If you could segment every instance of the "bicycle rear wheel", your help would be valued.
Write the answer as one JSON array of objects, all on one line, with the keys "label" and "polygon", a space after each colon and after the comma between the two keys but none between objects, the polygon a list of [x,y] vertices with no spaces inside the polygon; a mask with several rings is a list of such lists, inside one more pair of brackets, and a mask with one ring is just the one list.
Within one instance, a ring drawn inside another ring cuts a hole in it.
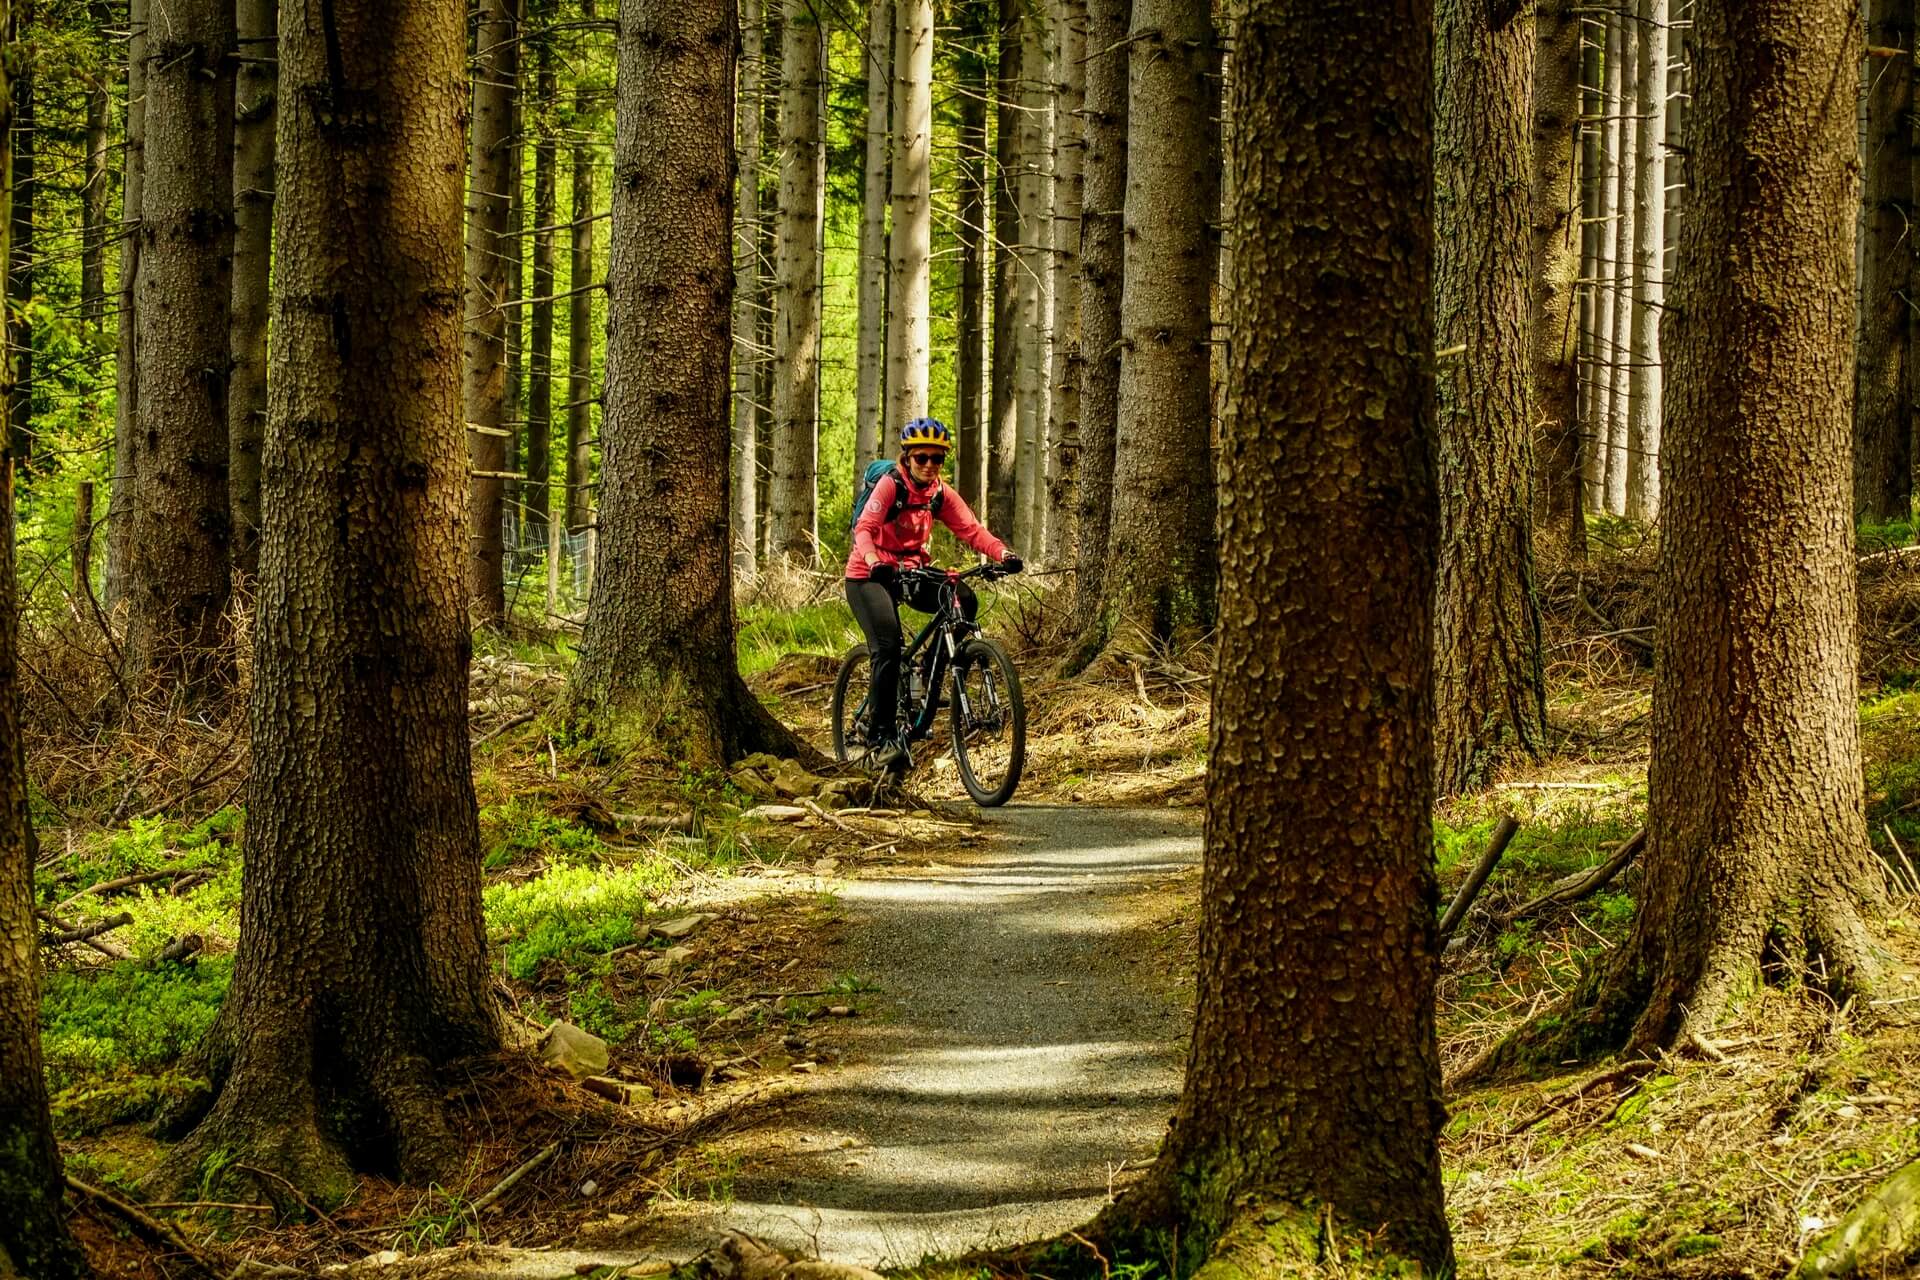
[{"label": "bicycle rear wheel", "polygon": [[977,805],[993,807],[1005,804],[1015,792],[1024,766],[1024,706],[1021,687],[1011,659],[996,641],[978,637],[968,642],[955,657],[950,712],[955,757],[964,788]]},{"label": "bicycle rear wheel", "polygon": [[831,732],[832,747],[836,759],[845,763],[853,754],[862,753],[872,746],[867,737],[871,666],[869,648],[865,643],[853,647],[843,659],[836,677],[832,701]]}]

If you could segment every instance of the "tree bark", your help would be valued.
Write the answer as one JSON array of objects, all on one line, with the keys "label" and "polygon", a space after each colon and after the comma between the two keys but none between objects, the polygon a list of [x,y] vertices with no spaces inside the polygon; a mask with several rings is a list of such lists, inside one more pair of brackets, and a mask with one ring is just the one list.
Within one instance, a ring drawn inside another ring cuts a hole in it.
[{"label": "tree bark", "polygon": [[1016,379],[1019,421],[1019,458],[1013,542],[1038,560],[1046,510],[1044,497],[1048,362],[1050,205],[1049,59],[1043,7],[1037,5],[1024,16],[1021,23],[1018,124],[1020,160],[1017,191],[1020,212],[1018,277],[1020,317]]},{"label": "tree bark", "polygon": [[[525,361],[527,332],[525,296],[526,236],[526,148],[524,79],[515,85],[507,143],[507,221],[500,245],[505,255],[505,290],[502,303],[505,319],[502,424],[507,434],[501,438],[503,453],[500,482],[502,525],[502,597],[507,579],[517,580],[522,564],[524,447],[526,430]],[[517,40],[523,47],[529,43],[529,25],[525,21],[529,0],[515,0]]]},{"label": "tree bark", "polygon": [[28,32],[34,21],[35,0],[13,0],[7,30],[8,42],[16,54],[16,68],[10,84],[15,136],[13,150],[13,197],[11,207],[11,250],[8,258],[6,338],[13,368],[9,386],[8,414],[16,468],[23,474],[30,474],[38,468],[34,411],[35,331],[30,304],[36,294],[36,217],[40,191],[35,169],[39,135],[36,120],[36,75],[37,43]]},{"label": "tree bark", "polygon": [[194,1186],[214,1152],[282,1175],[318,1204],[336,1203],[352,1186],[348,1168],[392,1168],[414,1183],[459,1175],[464,1153],[442,1110],[439,1068],[452,1059],[497,1049],[501,1030],[491,995],[468,744],[465,507],[467,454],[461,418],[463,26],[459,9],[419,0],[300,0],[283,24],[278,71],[289,92],[280,122],[272,369],[250,729],[252,756],[239,946],[231,989],[201,1052],[211,1090],[175,1120],[199,1124],[169,1156],[160,1180]]},{"label": "tree bark", "polygon": [[[1907,518],[1911,512],[1913,421],[1909,414],[1907,358],[1911,320],[1906,291],[1914,254],[1910,225],[1915,179],[1908,113],[1911,99],[1911,58],[1869,58],[1866,67],[1866,111],[1863,164],[1864,182],[1858,344],[1853,456],[1854,513],[1875,523]],[[1913,0],[1867,0],[1867,43],[1877,47],[1913,50],[1914,12]]]},{"label": "tree bark", "polygon": [[[761,0],[739,0],[744,53],[739,60],[737,122],[740,156],[734,251],[735,257],[733,313],[732,487],[731,532],[736,580],[750,582],[759,575],[758,528],[760,517],[757,476],[761,417],[758,373],[768,353],[758,347],[758,315],[763,306],[760,243],[763,219],[760,207],[762,111],[765,36]],[[864,291],[860,300],[863,315],[867,304]]]},{"label": "tree bark", "polygon": [[101,47],[97,71],[86,86],[85,165],[82,190],[81,317],[98,333],[103,331],[106,317],[105,274],[108,211],[112,184],[109,163],[111,97],[108,76],[113,38],[109,31],[113,19],[106,0],[91,0],[88,11],[97,31]]},{"label": "tree bark", "polygon": [[1536,534],[1545,533],[1561,551],[1575,558],[1585,555],[1577,325],[1575,313],[1582,262],[1582,159],[1581,89],[1582,17],[1574,0],[1548,0],[1537,8],[1533,110],[1531,380],[1534,419],[1533,515]]},{"label": "tree bark", "polygon": [[274,139],[277,89],[274,53],[277,41],[277,0],[240,0],[237,7],[238,39],[243,58],[236,73],[233,178],[234,238],[231,313],[232,380],[228,404],[229,491],[233,522],[232,558],[235,571],[250,580],[257,572],[260,523],[260,450],[267,410],[268,306],[274,188]]},{"label": "tree bark", "polygon": [[[606,402],[604,421],[600,555],[574,689],[584,715],[639,721],[681,758],[699,764],[724,764],[761,749],[788,756],[807,752],[749,693],[735,663],[728,527],[727,418],[733,150],[733,84],[738,35],[731,0],[621,0]],[[788,11],[787,20],[813,42],[819,28]]]},{"label": "tree bark", "polygon": [[896,431],[908,421],[927,415],[930,357],[932,142],[932,89],[934,24],[932,0],[899,0],[894,38],[893,157],[891,171],[892,221],[890,243],[887,404],[887,421]]},{"label": "tree bark", "polygon": [[[1698,50],[1770,49],[1770,58],[1700,58],[1685,139],[1693,180],[1665,322],[1669,367],[1647,844],[1640,862],[1646,876],[1631,936],[1601,973],[1557,1011],[1561,1020],[1511,1038],[1490,1058],[1495,1066],[1544,1051],[1552,1059],[1619,1046],[1649,1052],[1709,1034],[1753,982],[1789,969],[1841,1002],[1871,993],[1878,967],[1862,915],[1881,909],[1881,882],[1866,834],[1856,692],[1856,581],[1849,471],[1857,214],[1855,86],[1862,52],[1854,0],[1805,0],[1794,5],[1695,0],[1691,41]],[[1728,360],[1728,351],[1766,351],[1764,362]]]},{"label": "tree bark", "polygon": [[1638,0],[1636,25],[1641,33],[1637,48],[1636,155],[1637,174],[1634,195],[1634,306],[1630,332],[1630,390],[1628,516],[1644,524],[1658,519],[1660,496],[1659,454],[1663,395],[1659,319],[1664,297],[1665,202],[1666,168],[1664,157],[1669,0]]},{"label": "tree bark", "polygon": [[981,499],[988,489],[987,458],[988,385],[986,364],[987,312],[987,195],[990,170],[987,109],[989,92],[987,42],[991,13],[986,0],[966,0],[961,9],[966,43],[955,53],[960,79],[958,169],[961,265],[957,343],[957,401],[954,426],[958,459],[955,470],[956,489],[972,509],[984,511]]},{"label": "tree bark", "polygon": [[530,317],[530,348],[527,355],[528,387],[521,510],[526,541],[545,550],[551,529],[551,488],[553,349],[557,199],[557,148],[549,116],[558,104],[551,31],[539,32],[533,47],[536,110],[541,114],[533,143],[534,163],[532,259]]},{"label": "tree bark", "polygon": [[118,296],[115,417],[113,463],[109,501],[109,532],[105,595],[110,610],[122,602],[127,594],[136,512],[137,467],[139,462],[137,397],[138,387],[137,301],[139,265],[143,240],[144,131],[148,0],[129,0],[128,80],[122,184],[121,245],[117,285]]},{"label": "tree bark", "polygon": [[[1432,994],[1437,958],[1430,827],[1431,609],[1437,535],[1432,373],[1414,353],[1431,351],[1431,25],[1421,0],[1362,9],[1303,0],[1246,0],[1233,32],[1234,220],[1231,347],[1220,462],[1234,495],[1222,508],[1220,605],[1195,1021],[1182,1099],[1155,1167],[1106,1217],[1123,1235],[1179,1241],[1168,1270],[1204,1278],[1316,1274],[1328,1240],[1357,1274],[1397,1274],[1396,1257],[1430,1275],[1453,1274],[1436,1139],[1443,1120]],[[1152,122],[1153,98],[1133,96],[1134,137]],[[1151,31],[1160,5],[1136,3],[1134,29]]]},{"label": "tree bark", "polygon": [[1130,22],[1131,0],[1088,0],[1087,60],[1085,74],[1085,162],[1081,244],[1080,339],[1083,356],[1080,397],[1081,441],[1078,474],[1079,505],[1073,629],[1096,649],[1105,641],[1101,630],[1109,537],[1114,500],[1113,484],[1120,367],[1120,317],[1123,288],[1123,208],[1127,180],[1128,60],[1125,43]]},{"label": "tree bark", "polygon": [[812,569],[819,561],[817,510],[818,391],[820,343],[820,291],[824,145],[820,107],[824,60],[824,32],[807,0],[782,0],[782,83],[779,110],[781,148],[779,210],[775,255],[774,366],[769,551],[774,561]]},{"label": "tree bark", "polygon": [[[1622,123],[1620,101],[1624,19],[1616,12],[1608,11],[1600,15],[1604,30],[1596,120],[1601,158],[1596,186],[1594,213],[1598,228],[1591,288],[1595,291],[1596,311],[1590,367],[1595,478],[1594,511],[1617,513],[1611,497],[1615,490],[1615,470],[1625,460],[1615,456],[1612,368],[1618,358],[1612,345],[1615,315],[1624,303],[1617,286],[1615,266],[1618,260],[1620,223],[1616,207],[1620,180]],[[1624,471],[1617,484],[1624,502]]]},{"label": "tree bark", "polygon": [[128,587],[130,610],[124,653],[128,686],[138,689],[150,679],[169,692],[176,686],[197,695],[232,674],[223,616],[230,597],[227,380],[231,291],[234,8],[217,0],[186,0],[170,9],[168,27],[151,33],[147,102],[150,118],[168,122],[147,139],[142,210],[137,384],[139,477]]},{"label": "tree bark", "polygon": [[[565,509],[568,532],[583,534],[590,519],[589,480],[591,467],[593,382],[592,369],[594,328],[592,285],[597,283],[594,268],[594,158],[591,144],[584,136],[572,145],[572,220],[569,269],[569,355]],[[595,116],[593,98],[585,84],[576,85],[574,107],[575,128],[585,135]],[[582,19],[592,22],[596,15],[595,0],[581,0]]]},{"label": "tree bark", "polygon": [[1051,231],[1052,353],[1045,462],[1045,516],[1042,562],[1051,567],[1069,566],[1075,561],[1078,459],[1080,444],[1080,378],[1083,365],[1080,342],[1080,247],[1085,143],[1082,122],[1084,109],[1087,0],[1053,0],[1056,85],[1053,104],[1054,159]]},{"label": "tree bark", "polygon": [[1439,795],[1451,795],[1483,785],[1502,762],[1517,756],[1537,756],[1544,744],[1544,691],[1539,614],[1533,586],[1531,510],[1528,495],[1534,415],[1529,401],[1529,314],[1535,285],[1530,273],[1532,84],[1536,47],[1534,24],[1523,6],[1493,6],[1478,0],[1440,0],[1436,7],[1435,322],[1438,360],[1437,409],[1441,535],[1435,607],[1435,779]]},{"label": "tree bark", "polygon": [[1600,285],[1600,259],[1605,236],[1599,207],[1605,157],[1602,94],[1604,37],[1595,37],[1590,26],[1583,23],[1581,63],[1580,218],[1580,260],[1578,300],[1579,330],[1576,357],[1579,404],[1578,420],[1581,475],[1581,526],[1584,540],[1584,513],[1601,509],[1604,496],[1606,443],[1600,417],[1599,371],[1597,354],[1603,290]]},{"label": "tree bark", "polygon": [[1019,480],[1019,424],[1018,351],[1021,338],[1018,176],[1022,160],[1019,144],[1020,41],[1026,11],[1021,0],[998,0],[998,32],[995,81],[995,140],[993,322],[990,382],[987,501],[988,524],[1005,538],[1014,529]]},{"label": "tree bark", "polygon": [[867,83],[864,163],[859,247],[855,474],[881,455],[890,425],[896,432],[902,423],[892,421],[888,388],[888,283],[891,253],[887,229],[887,214],[892,195],[890,177],[893,131],[891,120],[896,24],[893,0],[870,0],[863,55]]},{"label": "tree bark", "polygon": [[507,368],[509,272],[518,260],[518,241],[509,241],[510,193],[515,183],[514,105],[519,87],[520,0],[480,0],[475,72],[473,79],[464,275],[466,287],[462,396],[472,475],[469,490],[468,594],[473,618],[484,624],[497,624],[505,615],[504,572],[505,486],[498,474],[507,469]]},{"label": "tree bark", "polygon": [[1213,625],[1216,570],[1213,477],[1209,451],[1212,258],[1208,230],[1218,207],[1217,173],[1212,166],[1214,122],[1208,76],[1216,64],[1211,13],[1201,0],[1134,0],[1130,49],[1128,157],[1124,214],[1124,280],[1115,475],[1103,631],[1131,649],[1167,642],[1183,630]]},{"label": "tree bark", "polygon": [[1645,35],[1625,11],[1616,18],[1619,29],[1619,85],[1607,107],[1619,130],[1611,229],[1614,237],[1606,269],[1616,299],[1606,351],[1609,458],[1606,510],[1616,515],[1626,515],[1632,463],[1631,419],[1634,411],[1630,365],[1634,302],[1635,252],[1633,211],[1638,174],[1637,148],[1638,131],[1631,117],[1638,107],[1638,48]]},{"label": "tree bark", "polygon": [[[35,1280],[83,1280],[93,1273],[66,1226],[62,1161],[51,1127],[40,1041],[39,974],[32,877],[35,845],[30,816],[17,665],[18,621],[14,551],[14,435],[0,422],[0,1273]],[[0,61],[0,259],[6,258],[10,240],[13,169],[12,59]],[[7,0],[0,0],[0,31],[8,26]],[[0,414],[8,402],[0,397]]]}]

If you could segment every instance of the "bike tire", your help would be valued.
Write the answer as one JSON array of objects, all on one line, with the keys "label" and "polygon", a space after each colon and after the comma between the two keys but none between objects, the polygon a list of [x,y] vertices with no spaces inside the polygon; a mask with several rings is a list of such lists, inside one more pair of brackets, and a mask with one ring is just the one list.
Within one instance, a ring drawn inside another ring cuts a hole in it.
[{"label": "bike tire", "polygon": [[849,698],[857,686],[862,691],[870,685],[870,680],[861,679],[856,687],[855,681],[858,673],[871,670],[869,647],[863,643],[853,647],[844,657],[836,676],[832,700],[831,739],[835,759],[845,763],[849,758],[849,748],[855,744],[851,721],[865,696],[864,692]]},{"label": "bike tire", "polygon": [[[972,801],[983,807],[998,807],[1012,798],[1024,768],[1025,724],[1023,693],[1015,667],[1005,650],[995,641],[982,637],[967,641],[954,660],[950,720],[955,758],[962,783]],[[991,751],[981,736],[986,730],[974,705],[976,694],[988,689],[998,701],[998,710],[984,713],[995,718]],[[968,677],[976,671],[991,677],[991,685],[969,687]],[[999,776],[982,776],[983,772]]]}]

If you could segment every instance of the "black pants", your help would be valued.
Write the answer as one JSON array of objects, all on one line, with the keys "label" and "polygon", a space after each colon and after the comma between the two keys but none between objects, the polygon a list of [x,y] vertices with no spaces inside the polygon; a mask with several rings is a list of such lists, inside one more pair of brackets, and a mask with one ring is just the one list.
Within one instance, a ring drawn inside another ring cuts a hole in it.
[{"label": "black pants", "polygon": [[[938,585],[923,582],[901,596],[897,585],[891,588],[868,580],[844,580],[847,600],[869,646],[871,658],[871,730],[875,743],[891,737],[898,731],[899,682],[903,638],[896,606],[902,602],[921,612],[933,613],[938,607]],[[977,616],[978,598],[964,582],[956,587],[964,616],[971,621]]]}]

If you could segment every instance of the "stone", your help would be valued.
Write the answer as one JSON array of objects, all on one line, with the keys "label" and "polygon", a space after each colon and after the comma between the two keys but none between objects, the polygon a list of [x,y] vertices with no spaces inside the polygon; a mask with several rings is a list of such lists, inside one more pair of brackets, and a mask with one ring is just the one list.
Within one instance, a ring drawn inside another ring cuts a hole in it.
[{"label": "stone", "polygon": [[564,1021],[551,1024],[539,1043],[538,1050],[542,1061],[565,1071],[577,1080],[605,1073],[609,1063],[609,1051],[606,1041]]},{"label": "stone", "polygon": [[650,1086],[631,1083],[606,1076],[589,1076],[581,1083],[588,1091],[621,1105],[631,1106],[653,1101],[656,1093]]},{"label": "stone", "polygon": [[686,937],[713,919],[713,915],[706,913],[694,913],[674,918],[650,922],[647,931],[649,936],[677,941]]},{"label": "stone", "polygon": [[675,946],[664,950],[646,964],[644,972],[648,976],[664,976],[671,973],[674,969],[691,961],[694,955],[693,949],[685,946]]},{"label": "stone", "polygon": [[849,1017],[853,1016],[855,1011],[851,1006],[843,1005],[830,1006],[827,1010],[828,1016],[839,1017]]}]

